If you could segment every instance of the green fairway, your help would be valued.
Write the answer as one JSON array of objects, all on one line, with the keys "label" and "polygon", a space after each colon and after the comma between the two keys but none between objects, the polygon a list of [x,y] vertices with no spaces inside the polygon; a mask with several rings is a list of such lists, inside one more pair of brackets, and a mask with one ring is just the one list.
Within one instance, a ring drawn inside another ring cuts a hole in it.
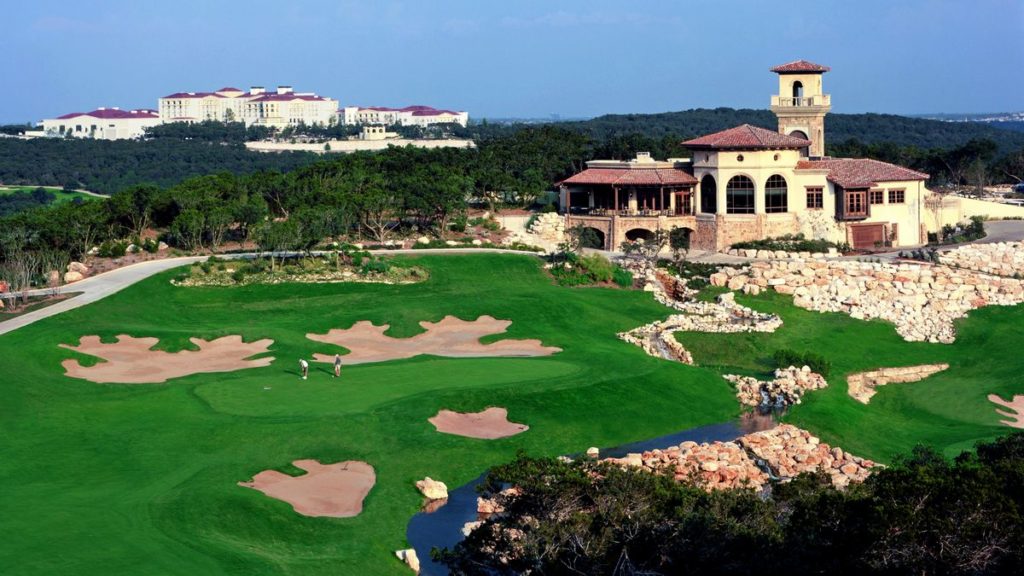
[{"label": "green fairway", "polygon": [[[69,192],[57,187],[42,187],[56,196],[52,204],[58,204],[71,201],[78,199],[82,201],[93,199],[98,199],[97,197],[79,192]],[[19,192],[28,192],[30,193],[40,187],[38,186],[0,186],[0,196],[12,194]]]},{"label": "green fairway", "polygon": [[[806,394],[801,405],[790,411],[786,420],[820,434],[823,439],[858,454],[883,461],[910,450],[917,443],[929,444],[952,456],[982,440],[990,439],[1013,430],[1000,424],[995,405],[986,399],[989,393],[996,393],[1005,398],[1024,393],[1024,362],[1020,354],[1020,326],[1024,324],[1024,306],[981,308],[957,324],[958,338],[953,345],[904,342],[895,332],[892,325],[881,321],[860,321],[838,313],[823,314],[794,307],[790,298],[772,293],[757,298],[741,297],[737,299],[759,310],[781,314],[786,324],[774,334],[740,334],[734,335],[679,333],[677,337],[702,365],[713,366],[722,373],[738,372],[767,378],[774,367],[770,359],[776,349],[817,352],[833,363],[828,388]],[[882,386],[867,406],[856,401],[847,394],[846,375],[877,368],[939,363],[948,363],[951,368],[917,383]]]},{"label": "green fairway", "polygon": [[[168,283],[174,272],[155,277],[99,302],[0,337],[5,368],[0,393],[4,443],[0,487],[5,495],[0,558],[6,573],[153,574],[406,573],[391,552],[405,546],[405,526],[422,501],[412,482],[430,474],[454,487],[473,479],[489,466],[512,459],[517,450],[554,455],[645,438],[731,418],[739,412],[728,385],[713,372],[657,360],[616,338],[615,333],[665,316],[669,311],[640,291],[559,288],[543,275],[536,258],[506,255],[417,258],[432,273],[428,283],[397,286],[357,284],[249,286],[237,288],[175,288]],[[421,331],[418,321],[437,321],[449,313],[468,320],[486,314],[513,321],[506,337],[539,339],[565,351],[545,358],[444,359],[429,357],[346,368],[341,382],[331,380],[324,364],[315,364],[308,382],[297,378],[297,358],[331,348],[303,337],[363,320],[392,324],[391,335],[409,336]],[[107,338],[120,334],[161,337],[161,349],[188,347],[188,338],[242,334],[248,340],[272,337],[272,366],[221,374],[201,374],[156,385],[100,385],[63,376],[61,359],[81,356],[56,346],[95,333]],[[289,505],[235,484],[266,468],[284,469],[298,457],[329,462],[359,458],[375,466],[378,480],[360,516],[350,519],[307,518],[295,514]],[[474,412],[490,405],[508,406],[510,420],[529,424],[530,431],[504,440],[485,441],[438,434],[426,420],[442,408]]]},{"label": "green fairway", "polygon": [[[776,295],[741,301],[780,314],[787,324],[776,335],[680,335],[680,339],[706,367],[690,367],[649,357],[614,335],[671,314],[644,292],[601,288],[559,288],[542,273],[539,259],[508,254],[408,258],[430,271],[428,282],[405,285],[341,284],[184,288],[170,286],[171,270],[97,302],[1,336],[0,418],[1,564],[7,574],[408,574],[392,553],[405,546],[405,526],[422,502],[412,483],[428,475],[455,488],[523,450],[532,455],[556,455],[643,439],[732,418],[741,411],[720,371],[763,372],[774,348],[812,349],[828,356],[834,366],[829,389],[810,393],[789,419],[854,452],[883,460],[923,439],[950,451],[1005,432],[984,394],[1024,392],[1016,335],[1024,318],[1024,307],[983,309],[961,324],[957,345],[910,344],[898,339],[891,325],[802,311]],[[484,339],[535,338],[564,350],[550,357],[453,359],[429,357],[346,367],[340,381],[331,379],[328,364],[312,364],[309,381],[299,380],[297,360],[332,348],[304,337],[364,320],[391,324],[391,336],[407,337],[420,332],[419,321],[437,321],[450,314],[469,320],[484,314],[513,321],[507,333]],[[240,334],[248,341],[271,337],[271,367],[185,377],[162,384],[102,385],[63,376],[60,360],[82,356],[57,346],[95,333],[108,340],[121,333],[161,338],[159,348],[173,350],[190,346],[188,339]],[[328,462],[363,459],[376,468],[377,480],[357,518],[303,518],[287,504],[236,484],[267,468],[295,473],[288,464],[303,457]],[[531,426],[521,435],[488,442],[437,433],[426,420],[442,408],[473,412],[491,405],[508,407],[510,420]],[[883,387],[867,407],[848,398],[842,375],[860,368],[949,361],[951,370],[921,383]]]}]

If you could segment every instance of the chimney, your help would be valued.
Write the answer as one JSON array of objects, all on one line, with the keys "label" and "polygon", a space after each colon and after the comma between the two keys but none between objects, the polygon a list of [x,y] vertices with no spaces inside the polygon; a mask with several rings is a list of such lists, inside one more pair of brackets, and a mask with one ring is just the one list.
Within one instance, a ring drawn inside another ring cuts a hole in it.
[{"label": "chimney", "polygon": [[265,91],[264,87],[260,86],[254,86],[250,88],[250,94],[255,95],[259,95],[264,93]]},{"label": "chimney", "polygon": [[650,152],[637,152],[635,162],[653,162],[651,157]]},{"label": "chimney", "polygon": [[277,87],[277,94],[281,95],[285,94],[289,94],[293,92],[293,88],[291,86],[281,85]]}]

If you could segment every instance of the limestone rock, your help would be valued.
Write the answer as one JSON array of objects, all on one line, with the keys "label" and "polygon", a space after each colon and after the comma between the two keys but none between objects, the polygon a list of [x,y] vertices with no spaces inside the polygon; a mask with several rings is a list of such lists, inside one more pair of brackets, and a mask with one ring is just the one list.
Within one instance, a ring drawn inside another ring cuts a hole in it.
[{"label": "limestone rock", "polygon": [[398,559],[404,562],[409,568],[413,570],[415,574],[419,574],[420,570],[420,564],[415,549],[397,550],[395,553]]},{"label": "limestone rock", "polygon": [[71,283],[79,281],[83,279],[84,277],[82,273],[75,271],[69,271],[64,274],[64,283]]},{"label": "limestone rock", "polygon": [[442,482],[436,481],[426,476],[424,479],[416,482],[416,486],[425,497],[431,500],[445,499],[448,498],[447,486]]}]

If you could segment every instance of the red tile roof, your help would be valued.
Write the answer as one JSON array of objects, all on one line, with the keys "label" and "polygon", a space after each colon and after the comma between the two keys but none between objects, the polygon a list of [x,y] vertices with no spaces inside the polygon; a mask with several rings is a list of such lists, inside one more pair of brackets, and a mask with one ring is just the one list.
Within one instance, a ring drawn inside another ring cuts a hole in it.
[{"label": "red tile roof", "polygon": [[827,169],[829,172],[827,177],[829,181],[845,188],[865,188],[875,186],[878,182],[926,180],[930,175],[896,165],[871,159],[845,159],[802,160],[797,163],[797,170],[804,170]]},{"label": "red tile roof", "polygon": [[830,67],[803,60],[796,60],[771,68],[770,71],[781,74],[792,73],[824,73],[830,71]]},{"label": "red tile roof", "polygon": [[225,97],[214,92],[177,92],[163,97],[170,99],[200,98],[209,97],[223,98]]},{"label": "red tile roof", "polygon": [[649,185],[690,185],[698,183],[694,176],[680,169],[626,168],[589,168],[566,179],[561,183],[568,184],[574,184],[640,186]]},{"label": "red tile roof", "polygon": [[745,124],[736,127],[683,142],[683,145],[691,148],[710,149],[732,149],[747,150],[770,149],[796,149],[810,146],[810,141],[800,138],[779,133],[775,131]]},{"label": "red tile roof", "polygon": [[418,105],[413,105],[400,108],[395,108],[378,106],[362,107],[358,107],[359,110],[369,110],[381,112],[411,112],[413,116],[430,116],[444,114],[460,114],[456,111],[436,109],[428,106]]},{"label": "red tile roof", "polygon": [[223,87],[219,89],[215,92],[241,92],[243,91],[233,87]]},{"label": "red tile roof", "polygon": [[159,118],[159,114],[155,111],[146,109],[132,110],[123,110],[111,108],[103,108],[88,112],[82,113],[78,112],[66,114],[58,117],[57,119],[69,119],[83,116],[87,116],[102,119],[152,119]]},{"label": "red tile roof", "polygon": [[291,93],[281,94],[272,93],[259,96],[249,101],[254,102],[279,101],[291,101],[295,100],[316,101],[324,101],[325,98],[317,96]]}]

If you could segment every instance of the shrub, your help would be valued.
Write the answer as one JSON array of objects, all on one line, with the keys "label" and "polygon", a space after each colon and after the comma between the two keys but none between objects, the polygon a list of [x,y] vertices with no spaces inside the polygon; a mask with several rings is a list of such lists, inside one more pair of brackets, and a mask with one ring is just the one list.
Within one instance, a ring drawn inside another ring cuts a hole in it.
[{"label": "shrub", "polygon": [[613,271],[613,281],[622,288],[632,288],[634,279],[632,273],[618,266],[616,266]]},{"label": "shrub", "polygon": [[107,240],[101,244],[97,253],[98,257],[117,258],[125,256],[129,242],[118,240]]},{"label": "shrub", "polygon": [[147,238],[141,245],[142,249],[148,253],[155,253],[158,251],[159,243],[153,239]]},{"label": "shrub", "polygon": [[552,213],[557,212],[557,208],[554,203],[549,203],[544,205],[541,209],[542,214],[543,213]]},{"label": "shrub", "polygon": [[391,266],[388,262],[382,259],[375,260],[367,260],[360,268],[362,274],[377,273],[387,273]]},{"label": "shrub", "polygon": [[774,238],[767,238],[758,240],[735,243],[730,246],[736,249],[751,249],[793,252],[827,252],[830,248],[834,248],[841,252],[848,252],[851,248],[847,243],[837,243],[825,240],[815,239],[808,239],[801,233],[794,235],[789,234]]},{"label": "shrub", "polygon": [[456,232],[463,233],[466,231],[468,220],[465,215],[458,215],[454,220],[449,226],[449,229]]},{"label": "shrub", "polygon": [[614,266],[607,258],[595,253],[594,255],[584,256],[579,259],[579,266],[585,269],[592,281],[596,283],[609,282],[613,280]]},{"label": "shrub", "polygon": [[806,352],[802,353],[789,349],[779,349],[773,354],[773,358],[777,367],[782,368],[786,368],[790,366],[801,367],[806,365],[813,371],[825,377],[829,375],[831,364],[828,360],[821,355],[813,352]]},{"label": "shrub", "polygon": [[245,278],[246,274],[243,268],[238,268],[232,273],[231,277],[233,281],[237,283],[241,283]]}]

